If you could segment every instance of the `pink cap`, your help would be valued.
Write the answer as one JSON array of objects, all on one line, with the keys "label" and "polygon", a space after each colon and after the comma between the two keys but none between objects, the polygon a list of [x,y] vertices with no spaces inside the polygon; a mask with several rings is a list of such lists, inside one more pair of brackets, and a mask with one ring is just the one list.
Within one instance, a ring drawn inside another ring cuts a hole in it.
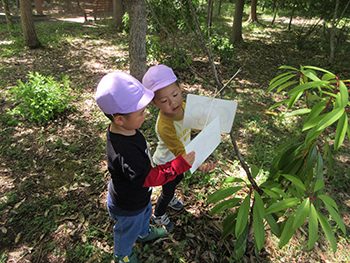
[{"label": "pink cap", "polygon": [[148,89],[154,92],[171,84],[177,81],[177,78],[172,69],[165,65],[155,65],[157,66],[150,67],[146,73],[145,74],[142,80],[142,84]]},{"label": "pink cap", "polygon": [[96,91],[95,98],[96,102],[103,112],[107,114],[122,113],[122,114],[131,113],[139,110],[143,108],[148,105],[154,96],[153,92],[147,89],[136,79],[132,76],[124,72],[116,72],[118,71],[107,74],[103,77],[99,83]]}]

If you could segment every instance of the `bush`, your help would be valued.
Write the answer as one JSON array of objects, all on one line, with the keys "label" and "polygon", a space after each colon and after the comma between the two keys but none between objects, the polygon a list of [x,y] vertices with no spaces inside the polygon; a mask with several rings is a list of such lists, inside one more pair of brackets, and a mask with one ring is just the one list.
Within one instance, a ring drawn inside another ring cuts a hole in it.
[{"label": "bush", "polygon": [[32,122],[40,123],[44,123],[51,119],[53,119],[56,113],[61,113],[71,106],[71,101],[73,97],[69,95],[69,82],[67,77],[62,78],[63,84],[61,84],[53,79],[53,77],[46,77],[41,75],[37,72],[29,72],[28,76],[29,80],[25,83],[20,80],[18,81],[19,85],[10,89],[9,93],[12,94],[11,98],[19,103],[14,109],[10,110],[10,114],[17,114],[22,116]]}]

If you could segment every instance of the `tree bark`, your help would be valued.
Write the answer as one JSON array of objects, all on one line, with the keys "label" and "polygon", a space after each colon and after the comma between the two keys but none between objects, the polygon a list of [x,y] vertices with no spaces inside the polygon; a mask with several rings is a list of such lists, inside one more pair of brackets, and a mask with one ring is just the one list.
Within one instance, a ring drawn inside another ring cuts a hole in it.
[{"label": "tree bark", "polygon": [[213,9],[213,4],[214,0],[208,0],[208,11],[207,24],[209,29],[211,26],[212,21]]},{"label": "tree bark", "polygon": [[251,3],[251,8],[250,13],[249,22],[256,22],[258,21],[256,13],[257,5],[257,1],[259,0],[252,0]]},{"label": "tree bark", "polygon": [[222,0],[219,1],[218,11],[218,15],[222,14],[221,13]]},{"label": "tree bark", "polygon": [[24,44],[30,48],[37,48],[41,46],[41,44],[37,37],[35,29],[33,16],[32,12],[31,1],[25,0],[20,0],[20,4],[21,18],[23,32],[24,40]]},{"label": "tree bark", "polygon": [[7,0],[2,0],[3,5],[5,13],[7,23],[8,27],[9,33],[11,33],[11,30],[15,29],[14,28],[11,17],[8,5]]},{"label": "tree bark", "polygon": [[234,17],[233,28],[231,38],[232,43],[239,42],[243,41],[242,32],[242,24],[243,12],[244,4],[245,0],[236,0]]},{"label": "tree bark", "polygon": [[122,23],[123,17],[125,13],[124,5],[122,0],[113,0],[113,15],[114,25],[117,29],[119,32],[122,28]]},{"label": "tree bark", "polygon": [[36,0],[34,1],[35,3],[36,10],[38,15],[43,15],[42,1],[40,0]]},{"label": "tree bark", "polygon": [[142,81],[142,78],[146,71],[146,32],[147,28],[146,11],[146,6],[144,0],[125,0],[130,19],[130,33],[129,48],[130,70],[130,74],[140,81]]},{"label": "tree bark", "polygon": [[335,32],[335,23],[337,18],[337,14],[339,5],[339,0],[336,0],[336,2],[334,14],[332,22],[332,25],[330,37],[330,52],[329,63],[331,63],[332,64],[334,60],[335,46],[334,48]]}]

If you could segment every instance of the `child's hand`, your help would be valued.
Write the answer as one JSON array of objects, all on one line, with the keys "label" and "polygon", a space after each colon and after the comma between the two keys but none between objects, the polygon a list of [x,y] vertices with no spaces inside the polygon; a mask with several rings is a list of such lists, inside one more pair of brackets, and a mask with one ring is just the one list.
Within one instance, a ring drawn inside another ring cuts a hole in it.
[{"label": "child's hand", "polygon": [[217,165],[212,162],[209,163],[205,164],[201,164],[198,168],[197,170],[202,171],[200,172],[205,172],[205,173],[210,171],[214,169],[216,166]]},{"label": "child's hand", "polygon": [[183,154],[182,156],[188,164],[192,166],[194,162],[195,158],[195,153],[196,152],[192,151],[191,152],[187,154]]}]

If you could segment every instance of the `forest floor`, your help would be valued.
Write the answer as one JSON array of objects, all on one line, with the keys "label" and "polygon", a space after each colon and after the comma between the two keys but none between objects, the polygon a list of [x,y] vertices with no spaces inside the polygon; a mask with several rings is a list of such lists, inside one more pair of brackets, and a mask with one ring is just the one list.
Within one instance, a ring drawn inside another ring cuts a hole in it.
[{"label": "forest floor", "polygon": [[[102,115],[94,101],[94,89],[103,75],[114,70],[128,71],[128,36],[117,32],[102,22],[77,23],[69,20],[74,13],[62,14],[57,11],[57,16],[67,20],[52,22],[49,26],[37,21],[37,35],[46,43],[42,48],[31,50],[25,48],[9,36],[5,27],[1,28],[0,85],[0,128],[1,132],[0,181],[0,262],[112,262],[113,244],[113,221],[109,216],[106,207],[107,184],[109,180],[104,149],[107,120]],[[238,102],[238,108],[233,129],[244,160],[265,169],[273,157],[274,150],[282,141],[292,137],[295,125],[279,127],[275,124],[277,112],[271,112],[267,109],[275,103],[276,96],[265,93],[270,81],[280,73],[279,67],[283,65],[298,67],[302,65],[311,65],[329,69],[343,79],[350,77],[350,63],[348,57],[340,50],[333,65],[328,65],[328,53],[320,46],[314,44],[318,41],[306,42],[303,50],[296,49],[294,39],[288,32],[280,33],[286,25],[281,23],[279,28],[271,28],[266,20],[263,32],[244,32],[245,42],[236,46],[231,59],[222,59],[217,65],[219,77],[225,82],[243,66],[242,70],[227,89],[226,96]],[[207,203],[206,197],[220,187],[225,176],[245,176],[227,136],[223,136],[223,142],[210,158],[219,164],[212,174],[195,173],[186,177],[176,190],[176,194],[184,203],[185,209],[177,212],[169,210],[167,214],[176,227],[174,232],[162,239],[146,244],[136,243],[135,248],[140,254],[139,258],[144,262],[235,262],[233,248],[236,241],[233,235],[223,240],[221,236],[223,215],[210,216],[209,212],[213,205]],[[335,153],[334,173],[326,180],[326,193],[336,200],[342,218],[347,228],[347,235],[343,236],[338,229],[333,229],[338,243],[338,251],[334,255],[326,238],[322,235],[311,252],[307,248],[307,229],[303,226],[286,246],[278,249],[278,239],[267,231],[265,247],[259,252],[255,251],[253,244],[248,244],[248,249],[241,262],[350,262],[350,194],[350,174],[349,141],[346,140],[340,150]],[[9,115],[8,110],[17,106],[7,92],[21,80],[25,82],[30,71],[53,77],[59,81],[64,75],[69,77],[74,107],[42,125],[34,124],[22,117]],[[187,69],[174,62],[174,70],[184,88],[184,96],[188,93],[212,95],[213,89]],[[142,129],[153,151],[158,141],[153,131],[157,111],[149,107],[149,113]],[[197,56],[192,59],[192,66],[203,75],[212,78],[210,66],[205,57]],[[155,188],[151,202],[156,203],[159,188]],[[152,65],[160,62],[153,58],[147,65]],[[56,34],[61,36],[58,45],[54,38]]]}]

